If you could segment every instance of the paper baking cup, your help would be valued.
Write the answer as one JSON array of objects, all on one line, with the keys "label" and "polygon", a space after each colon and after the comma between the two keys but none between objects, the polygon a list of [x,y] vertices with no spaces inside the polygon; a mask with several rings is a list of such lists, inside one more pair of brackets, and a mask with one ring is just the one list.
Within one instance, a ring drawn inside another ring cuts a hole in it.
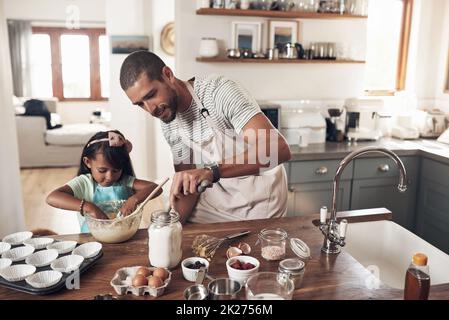
[{"label": "paper baking cup", "polygon": [[62,277],[62,273],[58,271],[50,270],[46,270],[48,271],[42,271],[34,274],[26,278],[25,281],[31,286],[35,288],[46,288],[54,285],[60,281]]},{"label": "paper baking cup", "polygon": [[84,261],[84,257],[83,257],[79,255],[71,254],[73,255],[69,255],[59,258],[51,263],[51,267],[53,270],[65,273],[68,273],[79,268],[79,267],[82,263]]},{"label": "paper baking cup", "polygon": [[8,258],[0,258],[0,270],[10,266],[12,264],[12,260]]},{"label": "paper baking cup", "polygon": [[2,253],[2,258],[8,258],[12,260],[13,262],[20,261],[24,260],[27,257],[31,255],[34,251],[34,247],[28,246],[22,246],[15,248],[8,251],[3,254]]},{"label": "paper baking cup", "polygon": [[13,265],[0,270],[0,276],[1,276],[6,280],[12,282],[20,281],[23,280],[34,273],[36,271],[36,267],[30,265],[22,264],[16,264],[18,265]]},{"label": "paper baking cup", "polygon": [[25,240],[29,239],[32,237],[33,233],[29,231],[22,231],[24,232],[19,232],[8,235],[3,238],[2,241],[8,243],[12,245],[18,245],[22,244]]},{"label": "paper baking cup", "polygon": [[9,250],[10,250],[11,246],[11,244],[4,242],[0,242],[0,255],[1,255]]},{"label": "paper baking cup", "polygon": [[57,250],[59,254],[62,254],[67,253],[71,251],[76,247],[77,243],[76,241],[63,241],[59,242],[55,242],[51,244],[46,246],[47,249],[53,249]]},{"label": "paper baking cup", "polygon": [[43,249],[47,247],[46,246],[51,244],[55,241],[54,240],[53,238],[31,238],[26,240],[22,243],[25,245],[29,245],[33,247],[37,250]]},{"label": "paper baking cup", "polygon": [[74,254],[82,256],[86,259],[96,256],[100,251],[102,248],[102,244],[98,242],[90,242],[83,244],[73,250],[72,254]]},{"label": "paper baking cup", "polygon": [[45,250],[34,253],[26,258],[25,263],[26,261],[26,264],[32,265],[36,267],[41,267],[49,265],[58,257],[58,253],[57,250],[53,249],[48,249],[46,250]]}]

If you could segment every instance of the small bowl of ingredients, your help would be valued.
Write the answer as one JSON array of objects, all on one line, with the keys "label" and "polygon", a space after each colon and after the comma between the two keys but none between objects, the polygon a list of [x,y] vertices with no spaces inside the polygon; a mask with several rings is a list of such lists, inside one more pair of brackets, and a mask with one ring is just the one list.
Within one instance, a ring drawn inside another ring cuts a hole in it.
[{"label": "small bowl of ingredients", "polygon": [[182,271],[184,278],[188,281],[195,282],[197,278],[198,274],[198,271],[202,268],[206,268],[205,272],[207,272],[209,265],[209,261],[206,259],[199,257],[191,257],[183,260],[181,264],[182,266]]},{"label": "small bowl of ingredients", "polygon": [[258,272],[260,263],[256,258],[249,256],[239,256],[228,259],[226,262],[226,265],[228,273],[230,279],[238,281],[240,284],[244,284],[249,277],[254,274]]}]

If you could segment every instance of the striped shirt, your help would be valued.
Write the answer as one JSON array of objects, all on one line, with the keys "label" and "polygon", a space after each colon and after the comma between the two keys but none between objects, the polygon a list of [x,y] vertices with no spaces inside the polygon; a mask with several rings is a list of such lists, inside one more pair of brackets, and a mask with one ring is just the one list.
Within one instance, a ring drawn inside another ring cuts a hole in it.
[{"label": "striped shirt", "polygon": [[[194,91],[203,105],[208,111],[213,123],[223,132],[227,129],[233,129],[238,135],[252,117],[261,112],[259,105],[243,87],[236,82],[223,76],[209,76],[211,77],[195,78],[194,85]],[[183,134],[189,139],[200,144],[210,140],[213,136],[213,130],[209,127],[205,118],[201,116],[201,106],[197,105],[193,98],[192,103],[186,111],[176,114],[176,119],[167,124],[161,121],[161,125],[163,134],[171,149],[174,163],[188,163],[190,157],[191,151],[188,145],[184,144],[180,135],[179,126],[181,126]]]}]

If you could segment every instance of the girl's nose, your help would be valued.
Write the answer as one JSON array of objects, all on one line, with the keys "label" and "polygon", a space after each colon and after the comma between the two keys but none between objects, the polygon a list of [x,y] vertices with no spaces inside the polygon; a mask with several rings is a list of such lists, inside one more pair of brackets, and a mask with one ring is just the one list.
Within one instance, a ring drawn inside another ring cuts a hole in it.
[{"label": "girl's nose", "polygon": [[111,171],[107,171],[105,177],[107,181],[111,181],[112,179],[112,173]]}]

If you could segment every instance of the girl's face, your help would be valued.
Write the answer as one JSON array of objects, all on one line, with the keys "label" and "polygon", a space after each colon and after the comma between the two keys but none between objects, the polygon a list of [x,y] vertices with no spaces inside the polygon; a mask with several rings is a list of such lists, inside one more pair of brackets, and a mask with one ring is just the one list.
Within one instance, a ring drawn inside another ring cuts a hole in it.
[{"label": "girl's face", "polygon": [[99,184],[103,187],[107,187],[111,186],[120,179],[122,173],[122,169],[117,169],[111,166],[105,159],[102,153],[97,153],[94,159],[90,159],[84,156],[83,161],[88,168],[90,169],[93,179]]}]

